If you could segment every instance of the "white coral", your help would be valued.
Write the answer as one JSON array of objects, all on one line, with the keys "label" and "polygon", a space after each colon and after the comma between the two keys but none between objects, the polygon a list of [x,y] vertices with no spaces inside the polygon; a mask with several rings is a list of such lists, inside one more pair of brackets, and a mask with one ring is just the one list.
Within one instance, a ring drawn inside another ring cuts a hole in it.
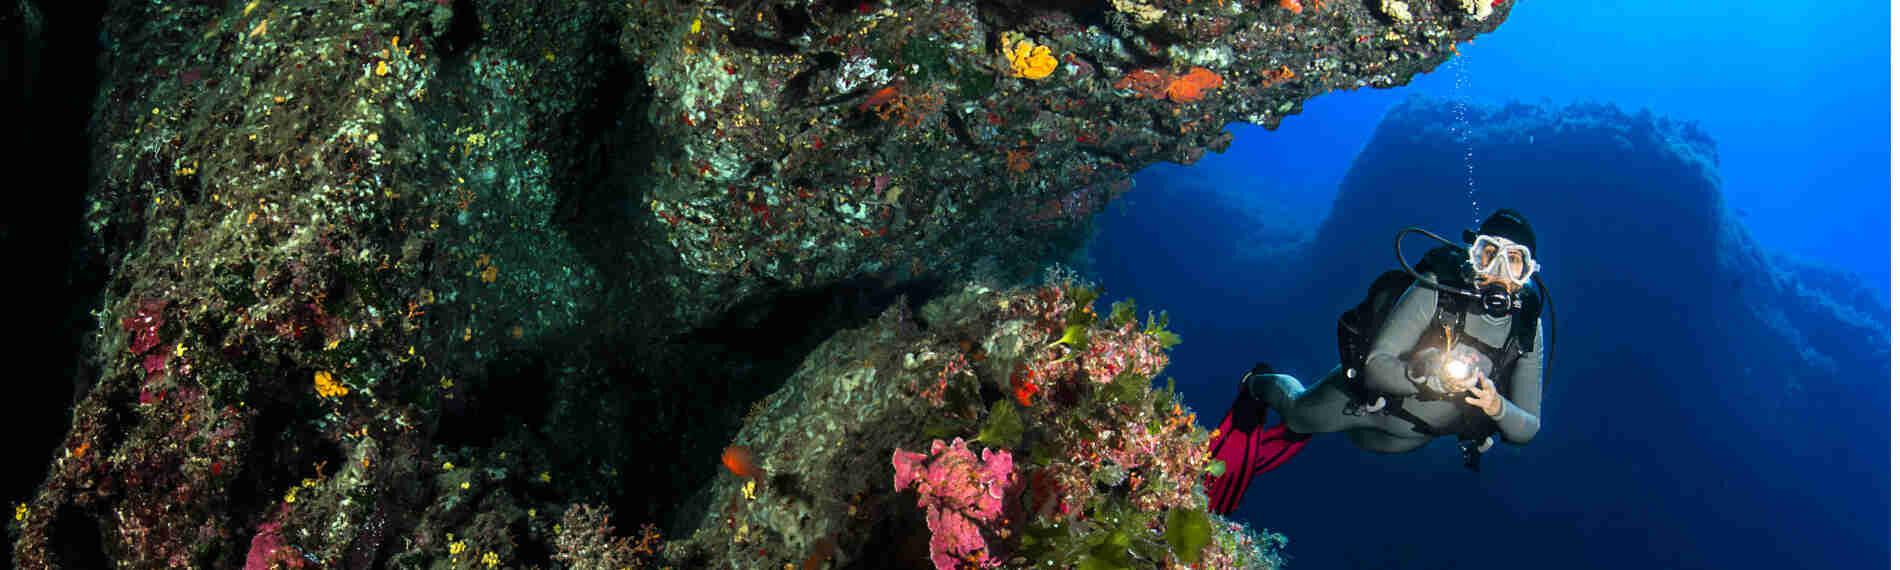
[{"label": "white coral", "polygon": [[1382,0],[1380,6],[1381,12],[1395,21],[1401,23],[1408,23],[1412,21],[1412,16],[1409,10],[1409,5],[1402,0]]},{"label": "white coral", "polygon": [[1485,20],[1492,12],[1493,8],[1490,0],[1459,0],[1460,7],[1466,14],[1479,21]]},{"label": "white coral", "polygon": [[1163,18],[1164,12],[1161,8],[1136,0],[1111,0],[1111,5],[1118,11],[1131,15],[1139,25],[1145,26],[1153,24]]},{"label": "white coral", "polygon": [[1197,66],[1217,70],[1229,67],[1233,62],[1234,57],[1232,48],[1226,45],[1217,44],[1197,49],[1184,48],[1178,45],[1172,46],[1168,49],[1170,60],[1190,66]]},{"label": "white coral", "polygon": [[893,76],[889,71],[879,67],[875,59],[865,56],[849,58],[841,67],[835,78],[834,86],[837,93],[847,93],[868,85],[879,85],[890,82]]}]

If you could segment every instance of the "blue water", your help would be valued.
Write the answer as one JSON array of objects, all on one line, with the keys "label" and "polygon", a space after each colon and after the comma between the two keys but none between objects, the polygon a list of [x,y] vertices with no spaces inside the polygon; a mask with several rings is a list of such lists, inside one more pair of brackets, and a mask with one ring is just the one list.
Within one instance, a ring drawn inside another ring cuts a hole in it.
[{"label": "blue water", "polygon": [[[1111,298],[1134,297],[1145,307],[1169,310],[1184,338],[1168,371],[1207,425],[1216,422],[1233,394],[1232,382],[1255,360],[1267,360],[1311,383],[1329,368],[1338,288],[1362,292],[1367,283],[1311,284],[1290,291],[1283,283],[1364,264],[1364,260],[1316,259],[1303,266],[1275,265],[1329,214],[1342,178],[1389,108],[1412,94],[1467,98],[1474,103],[1603,101],[1699,124],[1717,143],[1723,200],[1762,248],[1862,278],[1880,299],[1890,299],[1887,5],[1861,1],[1808,8],[1785,3],[1700,2],[1525,2],[1499,31],[1461,48],[1466,57],[1400,88],[1321,95],[1274,131],[1237,124],[1235,145],[1192,166],[1156,165],[1137,176],[1138,188],[1101,218],[1091,266]],[[1289,534],[1295,568],[1875,568],[1886,560],[1890,369],[1858,361],[1802,391],[1787,389],[1783,369],[1757,370],[1754,355],[1800,353],[1813,346],[1714,340],[1721,316],[1702,315],[1664,331],[1636,329],[1624,317],[1699,300],[1665,288],[1619,287],[1579,290],[1585,278],[1560,266],[1548,271],[1574,318],[1562,331],[1543,430],[1531,446],[1494,455],[1481,475],[1466,474],[1445,442],[1399,457],[1361,453],[1337,435],[1322,435],[1288,466],[1260,477],[1238,517]],[[1473,190],[1484,214],[1536,189],[1479,186]],[[1564,247],[1632,251],[1642,244],[1608,235],[1570,238]]]},{"label": "blue water", "polygon": [[1811,6],[1781,2],[1659,2],[1639,0],[1605,0],[1586,2],[1526,1],[1498,30],[1462,47],[1465,81],[1461,91],[1455,62],[1448,62],[1404,87],[1384,90],[1367,89],[1324,95],[1308,102],[1303,113],[1287,118],[1277,131],[1236,123],[1237,140],[1225,155],[1210,155],[1187,173],[1166,165],[1151,169],[1150,174],[1205,177],[1227,190],[1284,201],[1292,223],[1317,222],[1331,203],[1334,186],[1387,108],[1411,94],[1469,98],[1474,103],[1598,100],[1697,123],[1718,141],[1727,199],[1766,246],[1863,275],[1885,294],[1890,277],[1889,52],[1888,3],[1862,0]]}]

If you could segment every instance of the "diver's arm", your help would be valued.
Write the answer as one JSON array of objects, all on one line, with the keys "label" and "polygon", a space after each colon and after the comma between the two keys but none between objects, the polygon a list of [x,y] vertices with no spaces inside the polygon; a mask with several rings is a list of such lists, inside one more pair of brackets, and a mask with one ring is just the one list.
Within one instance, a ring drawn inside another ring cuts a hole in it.
[{"label": "diver's arm", "polygon": [[1545,342],[1540,322],[1533,346],[1533,350],[1518,359],[1512,371],[1510,394],[1502,395],[1502,415],[1496,420],[1504,441],[1519,445],[1528,444],[1541,427],[1542,358]]},{"label": "diver's arm", "polygon": [[[1400,396],[1416,395],[1420,389],[1406,374],[1406,364],[1399,356],[1412,348],[1429,325],[1435,320],[1438,292],[1430,287],[1413,284],[1401,297],[1380,329],[1373,343],[1365,366],[1368,386],[1378,393]],[[1436,279],[1427,275],[1426,279]]]}]

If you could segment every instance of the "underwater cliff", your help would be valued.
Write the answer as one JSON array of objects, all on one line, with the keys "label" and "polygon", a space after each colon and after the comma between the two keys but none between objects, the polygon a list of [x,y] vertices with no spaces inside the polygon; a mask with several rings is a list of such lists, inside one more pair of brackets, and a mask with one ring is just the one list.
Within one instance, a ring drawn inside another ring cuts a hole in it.
[{"label": "underwater cliff", "polygon": [[[1097,278],[1138,299],[1168,299],[1174,326],[1186,339],[1170,368],[1190,402],[1218,404],[1232,397],[1232,381],[1255,360],[1267,360],[1311,383],[1337,362],[1334,327],[1340,312],[1361,300],[1375,275],[1396,265],[1393,234],[1412,225],[1452,238],[1496,207],[1521,210],[1537,228],[1541,276],[1555,299],[1557,316],[1540,433],[1532,445],[1494,450],[1479,475],[1464,472],[1445,443],[1403,456],[1372,456],[1339,442],[1315,442],[1301,459],[1257,482],[1287,489],[1437,489],[1435,493],[1401,492],[1406,508],[1485,539],[1481,555],[1450,547],[1433,531],[1364,535],[1367,514],[1389,511],[1395,492],[1261,493],[1236,515],[1296,536],[1300,562],[1330,567],[1518,567],[1528,559],[1545,568],[1658,567],[1861,567],[1884,561],[1891,329],[1876,289],[1844,272],[1772,253],[1757,243],[1723,200],[1716,142],[1689,123],[1605,104],[1462,106],[1454,100],[1412,98],[1390,110],[1342,180],[1331,213],[1305,231],[1258,227],[1236,190],[1141,179],[1128,215],[1105,214],[1091,251]],[[1183,251],[1208,251],[1159,268],[1145,260]],[[1413,262],[1435,243],[1415,236],[1404,243]],[[1175,231],[1189,220],[1210,220],[1192,234]]]},{"label": "underwater cliff", "polygon": [[[1200,428],[1155,381],[1171,341],[1165,320],[1076,302],[1097,288],[1041,271],[1076,250],[1095,211],[1128,188],[1129,174],[1156,161],[1190,162],[1227,144],[1230,120],[1271,126],[1321,92],[1402,85],[1506,20],[1515,2],[1142,2],[1100,4],[805,2],[772,3],[392,1],[317,4],[253,2],[106,2],[95,28],[72,23],[86,14],[9,2],[10,43],[52,33],[70,51],[30,55],[39,93],[76,93],[89,103],[83,148],[85,179],[72,298],[83,310],[72,414],[56,443],[24,454],[40,481],[8,522],[17,567],[438,567],[678,565],[944,566],[948,555],[1089,566],[1276,565],[1279,539],[1197,514]],[[1011,495],[1006,503],[917,492],[947,471]],[[856,439],[848,453],[789,436],[793,429]],[[869,361],[854,388],[830,373]],[[881,558],[906,541],[925,543],[908,558]],[[92,67],[96,78],[64,75],[65,64]],[[1091,422],[1126,435],[1105,442]],[[869,398],[864,409],[823,398]]]}]

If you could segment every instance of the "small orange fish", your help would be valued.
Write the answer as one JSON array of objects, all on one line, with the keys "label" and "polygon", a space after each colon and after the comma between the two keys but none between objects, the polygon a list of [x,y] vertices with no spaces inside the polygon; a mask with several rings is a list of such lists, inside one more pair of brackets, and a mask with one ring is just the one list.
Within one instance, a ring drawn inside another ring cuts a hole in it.
[{"label": "small orange fish", "polygon": [[861,111],[883,106],[896,98],[899,93],[898,85],[893,84],[875,91],[862,102],[857,108]]},{"label": "small orange fish", "polygon": [[1023,406],[1028,407],[1033,404],[1033,397],[1040,389],[1036,384],[1026,379],[1019,381],[1015,391],[1015,396],[1018,402]]},{"label": "small orange fish", "polygon": [[1303,7],[1299,0],[1280,0],[1279,5],[1284,9],[1289,10],[1296,14],[1302,13]]},{"label": "small orange fish", "polygon": [[762,479],[765,474],[756,466],[751,451],[741,446],[729,446],[723,451],[721,459],[722,463],[729,471],[738,476],[755,480]]}]

